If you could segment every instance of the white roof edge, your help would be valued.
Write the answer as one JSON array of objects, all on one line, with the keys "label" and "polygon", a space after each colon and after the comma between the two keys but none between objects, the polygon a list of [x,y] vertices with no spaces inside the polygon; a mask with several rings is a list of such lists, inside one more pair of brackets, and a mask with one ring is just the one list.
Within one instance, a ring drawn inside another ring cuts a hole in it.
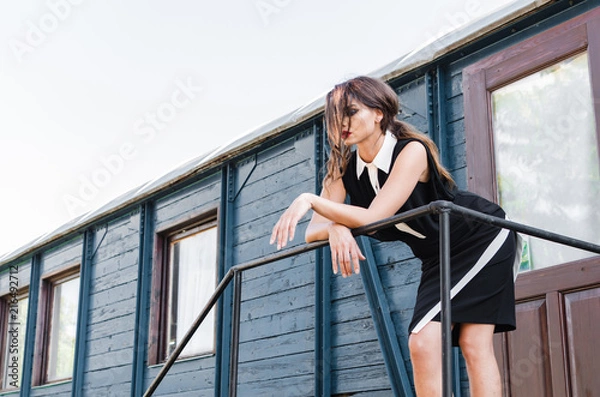
[{"label": "white roof edge", "polygon": [[494,12],[482,16],[471,23],[449,33],[412,51],[408,54],[375,71],[371,75],[387,80],[395,78],[420,67],[433,62],[447,54],[476,40],[480,37],[490,33],[505,25],[523,17],[557,0],[516,0]]},{"label": "white roof edge", "polygon": [[[224,162],[250,147],[257,145],[287,129],[294,127],[322,112],[324,108],[324,94],[307,104],[283,116],[252,130],[204,155],[189,161],[164,175],[114,199],[97,209],[75,218],[51,232],[45,233],[19,248],[0,255],[0,266],[34,252],[45,245],[77,232],[106,216],[139,202],[163,189]],[[390,80],[417,68],[433,62],[456,49],[469,43],[497,29],[557,0],[517,0],[494,12],[484,16],[466,25],[416,49],[368,75]]]}]

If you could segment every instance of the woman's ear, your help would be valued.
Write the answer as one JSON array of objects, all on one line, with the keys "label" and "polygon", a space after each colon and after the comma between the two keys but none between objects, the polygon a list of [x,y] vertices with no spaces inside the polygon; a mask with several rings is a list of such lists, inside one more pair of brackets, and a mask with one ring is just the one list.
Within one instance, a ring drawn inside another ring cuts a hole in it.
[{"label": "woman's ear", "polygon": [[375,109],[376,116],[375,121],[378,123],[380,123],[383,118],[383,112],[379,109]]}]

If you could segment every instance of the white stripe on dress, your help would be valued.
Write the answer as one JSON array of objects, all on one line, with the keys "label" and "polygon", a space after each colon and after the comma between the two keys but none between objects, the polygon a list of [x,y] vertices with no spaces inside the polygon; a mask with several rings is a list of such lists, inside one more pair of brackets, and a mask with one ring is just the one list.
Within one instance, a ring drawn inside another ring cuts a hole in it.
[{"label": "white stripe on dress", "polygon": [[[509,229],[502,229],[482,254],[475,264],[451,290],[451,299],[459,292],[463,289],[466,284],[474,278],[477,273],[489,262],[502,246],[509,235]],[[417,333],[439,313],[441,308],[441,302],[438,302],[417,324],[412,331],[412,333]]]},{"label": "white stripe on dress", "polygon": [[397,229],[401,231],[412,235],[420,239],[426,239],[426,236],[418,232],[405,223],[398,223],[394,225]]}]

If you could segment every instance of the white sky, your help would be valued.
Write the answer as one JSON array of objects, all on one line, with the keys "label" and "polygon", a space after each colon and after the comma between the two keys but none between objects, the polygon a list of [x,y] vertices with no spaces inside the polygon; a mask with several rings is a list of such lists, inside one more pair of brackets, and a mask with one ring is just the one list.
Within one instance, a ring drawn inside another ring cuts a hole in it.
[{"label": "white sky", "polygon": [[430,40],[512,2],[508,0],[426,0],[414,1],[370,0],[333,1],[301,0],[157,1],[25,0],[3,4],[0,22],[0,255],[9,252],[79,215],[96,208],[119,195],[165,173],[180,164],[299,107],[328,91],[332,86],[348,78],[376,70]]}]

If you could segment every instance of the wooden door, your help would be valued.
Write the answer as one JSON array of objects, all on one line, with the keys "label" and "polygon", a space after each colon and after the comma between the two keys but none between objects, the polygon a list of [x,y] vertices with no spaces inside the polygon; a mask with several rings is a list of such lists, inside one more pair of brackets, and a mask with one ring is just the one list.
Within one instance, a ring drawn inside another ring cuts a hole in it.
[{"label": "wooden door", "polygon": [[[600,95],[600,7],[596,7],[479,61],[463,70],[467,171],[469,189],[503,205],[516,221],[596,243],[600,241],[600,212],[598,205],[600,194],[600,103],[597,99]],[[515,397],[582,396],[600,396],[600,257],[573,251],[566,255],[559,246],[548,245],[534,254],[534,263],[518,276],[516,284],[517,314],[517,330],[496,337],[496,352],[503,375],[505,396]],[[589,160],[583,171],[574,171],[582,158]],[[579,71],[576,77],[565,77],[577,67]],[[553,80],[547,77],[554,73],[561,77]],[[569,145],[582,151],[576,154]]]},{"label": "wooden door", "polygon": [[496,339],[496,353],[503,375],[505,395],[513,397],[562,396],[598,396],[600,392],[600,258],[594,257],[572,263],[520,274],[516,282],[517,314],[517,331],[498,335]]}]

